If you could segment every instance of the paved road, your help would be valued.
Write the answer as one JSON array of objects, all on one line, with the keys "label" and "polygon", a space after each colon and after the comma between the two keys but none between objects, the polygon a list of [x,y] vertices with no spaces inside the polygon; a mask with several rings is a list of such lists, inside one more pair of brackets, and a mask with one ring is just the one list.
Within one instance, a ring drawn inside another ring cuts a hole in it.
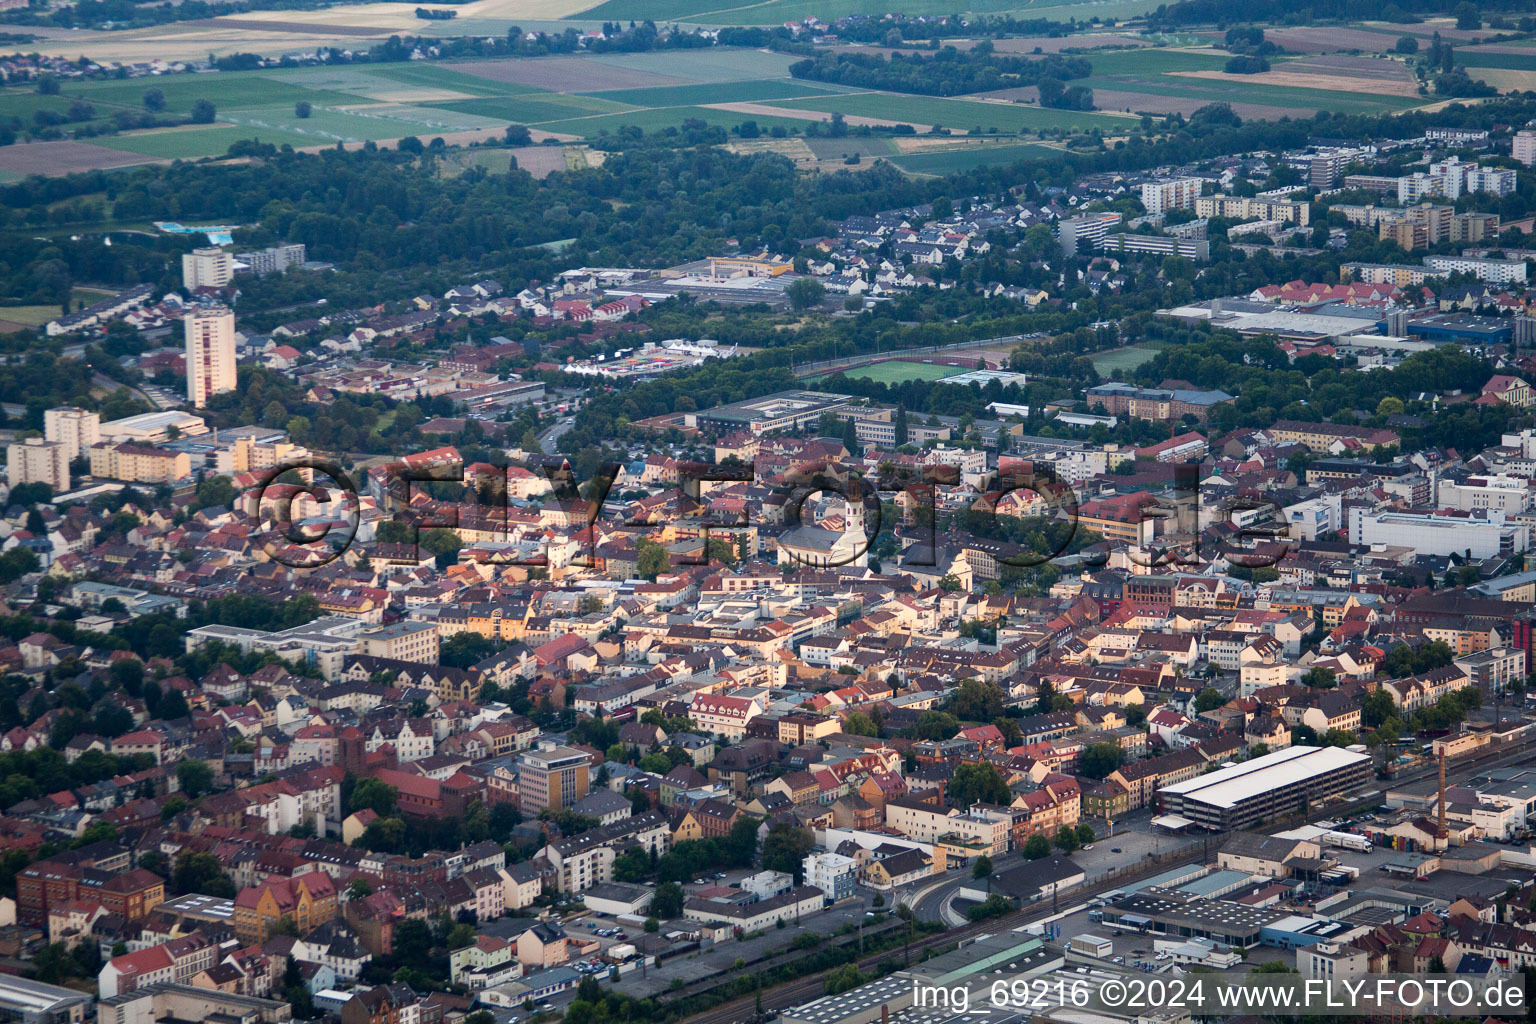
[{"label": "paved road", "polygon": [[545,454],[557,454],[558,439],[574,426],[574,415],[559,418],[555,424],[539,432],[538,437],[541,448]]}]

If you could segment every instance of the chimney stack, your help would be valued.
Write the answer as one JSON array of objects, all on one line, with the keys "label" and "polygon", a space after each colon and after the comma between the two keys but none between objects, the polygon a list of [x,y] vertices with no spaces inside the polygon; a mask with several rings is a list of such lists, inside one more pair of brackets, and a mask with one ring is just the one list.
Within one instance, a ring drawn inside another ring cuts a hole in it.
[{"label": "chimney stack", "polygon": [[1438,784],[1439,824],[1440,837],[1444,842],[1448,834],[1446,829],[1445,762],[1445,750],[1442,745],[1439,760],[1439,780]]}]

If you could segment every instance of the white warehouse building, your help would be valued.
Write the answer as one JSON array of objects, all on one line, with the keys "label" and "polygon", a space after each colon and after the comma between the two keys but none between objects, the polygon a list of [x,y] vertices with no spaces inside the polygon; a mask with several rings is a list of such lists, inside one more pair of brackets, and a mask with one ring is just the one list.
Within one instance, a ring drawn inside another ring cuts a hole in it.
[{"label": "white warehouse building", "polygon": [[1437,504],[1439,508],[1466,511],[1495,509],[1514,516],[1527,511],[1531,503],[1531,486],[1527,479],[1504,474],[1471,476],[1462,481],[1440,480],[1437,489]]},{"label": "white warehouse building", "polygon": [[1371,512],[1363,508],[1351,508],[1349,512],[1349,540],[1351,544],[1409,548],[1421,554],[1443,556],[1468,554],[1477,559],[1518,554],[1527,551],[1529,532],[1525,524],[1508,522],[1505,512],[1496,509],[1480,512],[1445,511],[1434,513],[1389,511]]}]

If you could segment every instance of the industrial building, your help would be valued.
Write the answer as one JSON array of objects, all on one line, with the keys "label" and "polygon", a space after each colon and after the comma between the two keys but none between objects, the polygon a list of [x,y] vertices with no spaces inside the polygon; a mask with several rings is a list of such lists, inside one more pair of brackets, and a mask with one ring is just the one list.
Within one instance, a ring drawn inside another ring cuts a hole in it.
[{"label": "industrial building", "polygon": [[1171,828],[1199,827],[1217,831],[1246,828],[1279,815],[1306,812],[1367,782],[1371,778],[1370,757],[1338,747],[1295,746],[1160,789],[1157,794],[1162,817],[1153,822]]},{"label": "industrial building", "polygon": [[1190,895],[1169,890],[1152,889],[1118,900],[1102,909],[1102,920],[1105,925],[1186,938],[1205,938],[1227,946],[1253,947],[1259,945],[1265,928],[1290,916],[1281,911]]},{"label": "industrial building", "polygon": [[91,1009],[92,997],[87,993],[0,973],[0,1018],[20,1024],[79,1024]]}]

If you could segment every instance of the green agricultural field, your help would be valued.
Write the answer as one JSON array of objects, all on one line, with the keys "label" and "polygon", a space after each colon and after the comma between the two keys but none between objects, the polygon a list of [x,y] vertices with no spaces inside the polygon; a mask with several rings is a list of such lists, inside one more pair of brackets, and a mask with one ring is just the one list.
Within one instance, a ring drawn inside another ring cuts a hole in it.
[{"label": "green agricultural field", "polygon": [[1425,100],[1378,94],[1342,92],[1252,83],[1162,75],[1158,76],[1131,76],[1117,79],[1093,77],[1075,82],[1097,90],[1131,92],[1153,96],[1198,98],[1210,102],[1225,102],[1233,104],[1257,104],[1290,109],[1304,116],[1320,109],[1343,113],[1372,113],[1405,110],[1422,104]]},{"label": "green agricultural field", "polygon": [[436,108],[488,119],[526,124],[539,124],[604,114],[619,114],[628,109],[624,105],[588,97],[580,97],[549,93],[537,93],[531,97],[522,95],[483,98],[432,104]]},{"label": "green agricultural field", "polygon": [[[574,16],[584,20],[678,20],[710,25],[773,25],[814,15],[825,20],[860,14],[879,16],[892,10],[888,0],[775,0],[749,5],[723,0],[609,0]],[[1162,0],[1090,0],[1075,2],[1029,4],[1020,0],[972,0],[970,4],[958,5],[941,0],[904,0],[899,9],[907,15],[947,15],[958,11],[974,13],[1013,13],[1022,17],[1050,17],[1056,20],[1135,16],[1156,8]]]},{"label": "green agricultural field", "polygon": [[368,98],[344,93],[313,89],[305,85],[278,78],[271,72],[221,72],[210,74],[182,75],[122,81],[63,83],[62,94],[69,97],[78,96],[94,103],[111,103],[123,107],[142,109],[144,94],[152,89],[159,89],[165,97],[167,113],[186,113],[198,99],[207,99],[221,111],[285,105],[290,107],[299,100],[306,100],[316,105],[340,105],[366,103]]},{"label": "green agricultural field", "polygon": [[445,112],[443,120],[434,125],[419,120],[413,121],[316,107],[308,118],[298,118],[291,107],[275,108],[261,108],[229,114],[225,119],[243,128],[249,128],[257,132],[272,130],[288,132],[310,139],[307,145],[319,145],[341,141],[361,141],[399,138],[429,132],[447,132],[463,130],[464,126],[453,122],[456,116]]},{"label": "green agricultural field", "polygon": [[26,122],[31,122],[34,114],[42,110],[54,111],[61,114],[65,113],[73,100],[80,97],[61,95],[41,95],[28,85],[0,89],[0,116],[15,116]]},{"label": "green agricultural field", "polygon": [[842,113],[846,115],[879,118],[904,123],[942,126],[964,133],[974,127],[1008,133],[1035,131],[1047,128],[1085,129],[1094,125],[1109,130],[1130,124],[1126,119],[1097,113],[1059,110],[1009,103],[996,103],[888,93],[863,93],[774,102],[773,106]]},{"label": "green agricultural field", "polygon": [[802,59],[797,55],[739,48],[710,48],[675,51],[663,51],[629,54],[603,54],[590,59],[612,66],[710,83],[734,82],[788,77],[788,67]]},{"label": "green agricultural field", "polygon": [[898,151],[892,139],[877,136],[865,137],[848,136],[841,138],[807,138],[806,142],[813,153],[819,160],[833,160],[856,154],[863,159],[894,156]]},{"label": "green agricultural field", "polygon": [[342,113],[365,118],[387,118],[409,125],[420,131],[459,131],[503,126],[505,119],[481,116],[446,110],[438,107],[406,104],[381,104],[377,106],[346,109]]},{"label": "green agricultural field", "polygon": [[594,138],[605,133],[615,133],[623,127],[637,127],[646,132],[650,133],[681,125],[684,120],[694,118],[729,129],[746,121],[755,121],[760,128],[767,129],[779,125],[789,128],[804,128],[807,121],[787,118],[768,117],[699,107],[672,107],[655,109],[639,109],[627,112],[541,123],[537,127],[548,131]]},{"label": "green agricultural field", "polygon": [[727,83],[684,85],[599,92],[588,95],[611,101],[639,107],[657,107],[732,102],[753,102],[809,96],[826,96],[830,90],[792,80],[781,78]]},{"label": "green agricultural field", "polygon": [[1110,77],[1122,75],[1153,75],[1176,71],[1222,70],[1231,54],[1200,53],[1162,48],[1146,49],[1109,51],[1088,55],[1094,77]]},{"label": "green agricultural field", "polygon": [[1470,68],[1483,68],[1509,70],[1536,71],[1536,50],[1529,54],[1517,54],[1480,51],[1476,48],[1468,47],[1455,49],[1456,61]]},{"label": "green agricultural field", "polygon": [[368,74],[410,86],[448,89],[475,95],[491,96],[539,92],[534,88],[515,83],[490,80],[429,63],[414,63],[376,65],[369,69]]},{"label": "green agricultural field", "polygon": [[902,169],[913,173],[943,175],[974,170],[981,167],[1007,165],[1026,160],[1058,158],[1064,151],[1046,146],[1024,144],[1020,145],[977,146],[952,150],[911,154],[896,157],[891,161]]},{"label": "green agricultural field", "polygon": [[1164,346],[1160,343],[1142,343],[1095,354],[1091,359],[1095,371],[1101,376],[1113,376],[1131,373],[1155,356]]},{"label": "green agricultural field", "polygon": [[933,381],[959,375],[970,371],[964,368],[902,361],[887,361],[844,371],[844,375],[851,378],[866,379],[886,384],[899,384],[916,380]]},{"label": "green agricultural field", "polygon": [[149,131],[91,140],[94,145],[162,159],[192,159],[224,155],[232,144],[238,141],[253,139],[279,146],[286,144],[299,148],[323,145],[335,141],[279,130],[218,125],[206,127]]}]

